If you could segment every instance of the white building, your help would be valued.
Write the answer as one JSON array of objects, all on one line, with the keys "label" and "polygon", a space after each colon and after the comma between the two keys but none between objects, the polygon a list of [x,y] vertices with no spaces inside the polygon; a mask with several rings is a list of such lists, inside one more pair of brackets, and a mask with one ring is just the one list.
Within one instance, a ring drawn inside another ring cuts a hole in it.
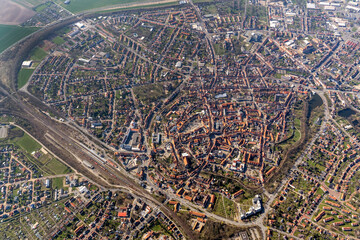
[{"label": "white building", "polygon": [[22,66],[23,67],[28,67],[26,68],[31,67],[32,63],[31,59],[30,61],[23,61]]},{"label": "white building", "polygon": [[316,7],[315,3],[307,3],[307,8],[310,9],[316,9]]}]

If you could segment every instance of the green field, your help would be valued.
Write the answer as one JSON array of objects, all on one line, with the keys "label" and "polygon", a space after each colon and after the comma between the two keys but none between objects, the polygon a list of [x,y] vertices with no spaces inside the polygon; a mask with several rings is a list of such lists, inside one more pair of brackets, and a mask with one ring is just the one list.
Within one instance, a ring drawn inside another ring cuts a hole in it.
[{"label": "green field", "polygon": [[30,52],[29,56],[30,54],[30,59],[34,61],[41,61],[47,56],[47,52],[41,48],[40,47],[36,47]]},{"label": "green field", "polygon": [[40,150],[43,147],[38,142],[29,135],[18,128],[14,128],[10,131],[20,131],[22,134],[13,134],[13,138],[5,140],[7,142],[11,144],[17,145],[25,155],[27,159],[31,162],[41,171],[38,172],[46,176],[73,173],[72,169],[57,159],[50,153],[44,152],[46,151],[41,151],[41,156],[37,159],[32,153]]},{"label": "green field", "polygon": [[24,133],[23,137],[19,138],[21,139],[16,140],[16,143],[25,150],[29,153],[31,154],[31,153],[40,149],[41,149],[41,145],[37,142],[30,136],[26,133]]},{"label": "green field", "polygon": [[48,1],[46,0],[12,0],[15,2],[19,3],[19,4],[28,8],[29,8],[29,4],[35,7],[36,6],[41,5],[39,4],[45,3]]},{"label": "green field", "polygon": [[100,8],[108,6],[112,6],[117,5],[126,4],[141,1],[139,0],[101,0],[103,1],[95,0],[71,0],[70,4],[64,4],[64,0],[56,0],[57,3],[71,12],[75,13],[84,11],[92,9]]},{"label": "green field", "polygon": [[0,52],[2,52],[13,44],[20,40],[26,36],[36,31],[38,29],[36,28],[32,28],[16,26],[4,25],[0,25]]},{"label": "green field", "polygon": [[20,88],[24,86],[27,82],[32,74],[34,70],[35,69],[21,69],[19,72],[18,76],[18,80],[17,82],[18,88]]},{"label": "green field", "polygon": [[221,216],[226,217],[226,215],[222,199],[222,196],[220,195],[218,195],[216,199],[216,200],[214,208],[214,213],[217,215]]},{"label": "green field", "polygon": [[59,189],[63,188],[63,186],[64,178],[62,177],[58,177],[60,178],[53,178],[52,181],[52,188],[55,189]]},{"label": "green field", "polygon": [[216,196],[216,200],[215,205],[213,210],[215,214],[221,216],[232,219],[234,216],[235,207],[234,202],[224,197],[220,194],[215,194]]},{"label": "green field", "polygon": [[58,36],[56,37],[51,41],[54,43],[58,45],[60,45],[64,43],[66,41],[64,39]]},{"label": "green field", "polygon": [[144,6],[125,7],[114,8],[114,9],[102,11],[98,11],[98,13],[104,13],[113,12],[118,10],[122,10],[123,11],[127,10],[140,9],[138,8],[145,9],[157,7],[163,7],[176,5],[179,3],[176,1],[172,2],[170,2],[158,4],[151,4]]},{"label": "green field", "polygon": [[56,175],[59,174],[65,174],[70,173],[72,172],[71,168],[68,167],[58,160],[54,158],[52,160],[47,163],[44,167],[50,171],[54,174]]},{"label": "green field", "polygon": [[34,9],[36,12],[40,12],[44,10],[48,5],[49,4],[43,4],[39,5]]}]

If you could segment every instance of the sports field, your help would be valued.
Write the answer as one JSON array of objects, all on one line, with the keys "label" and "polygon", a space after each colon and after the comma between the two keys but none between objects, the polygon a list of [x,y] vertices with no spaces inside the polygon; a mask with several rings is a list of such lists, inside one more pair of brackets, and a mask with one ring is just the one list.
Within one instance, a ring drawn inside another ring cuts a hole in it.
[{"label": "sports field", "polygon": [[40,149],[41,147],[42,146],[26,133],[24,133],[23,137],[17,140],[17,144],[20,146],[29,153],[31,154],[31,153]]},{"label": "sports field", "polygon": [[35,69],[21,69],[18,74],[18,80],[17,85],[18,83],[18,89],[19,89],[25,85],[29,79],[32,74],[34,70]]},{"label": "sports field", "polygon": [[55,37],[52,41],[54,43],[58,45],[60,45],[64,43],[66,41],[64,39],[59,36]]},{"label": "sports field", "polygon": [[47,52],[43,49],[37,46],[38,47],[36,47],[31,51],[29,55],[30,55],[31,60],[36,61],[41,61],[47,56]]},{"label": "sports field", "polygon": [[0,23],[0,53],[6,49],[13,44],[30,34],[37,30],[37,28],[32,28],[16,26],[8,25],[1,25]]}]

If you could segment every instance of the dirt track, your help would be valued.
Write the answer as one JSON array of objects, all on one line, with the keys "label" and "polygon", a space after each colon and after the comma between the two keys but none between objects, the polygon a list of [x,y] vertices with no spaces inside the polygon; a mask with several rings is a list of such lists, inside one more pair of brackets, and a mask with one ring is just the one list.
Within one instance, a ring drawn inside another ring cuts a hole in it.
[{"label": "dirt track", "polygon": [[35,12],[22,6],[21,5],[10,0],[0,0],[0,24],[15,25],[21,24],[35,15]]}]

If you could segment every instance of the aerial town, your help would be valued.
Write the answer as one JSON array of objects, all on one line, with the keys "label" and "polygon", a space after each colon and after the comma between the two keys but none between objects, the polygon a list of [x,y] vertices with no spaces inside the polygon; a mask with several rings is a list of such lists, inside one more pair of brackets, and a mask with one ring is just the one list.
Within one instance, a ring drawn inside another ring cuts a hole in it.
[{"label": "aerial town", "polygon": [[[28,114],[40,124],[50,125],[39,140],[35,122],[27,125],[20,115],[3,112],[0,118],[0,239],[254,239],[360,239],[360,2],[336,0],[321,1],[183,0],[172,6],[75,15],[65,7],[75,0],[59,4],[55,1],[41,4],[36,14],[22,25],[45,28],[64,19],[75,19],[38,41],[21,62],[20,71],[31,71],[28,82],[18,87],[20,107],[26,108],[35,103],[42,106]],[[18,97],[1,97],[0,102]],[[59,149],[70,152],[62,156]],[[81,153],[70,149],[81,149]]]}]

